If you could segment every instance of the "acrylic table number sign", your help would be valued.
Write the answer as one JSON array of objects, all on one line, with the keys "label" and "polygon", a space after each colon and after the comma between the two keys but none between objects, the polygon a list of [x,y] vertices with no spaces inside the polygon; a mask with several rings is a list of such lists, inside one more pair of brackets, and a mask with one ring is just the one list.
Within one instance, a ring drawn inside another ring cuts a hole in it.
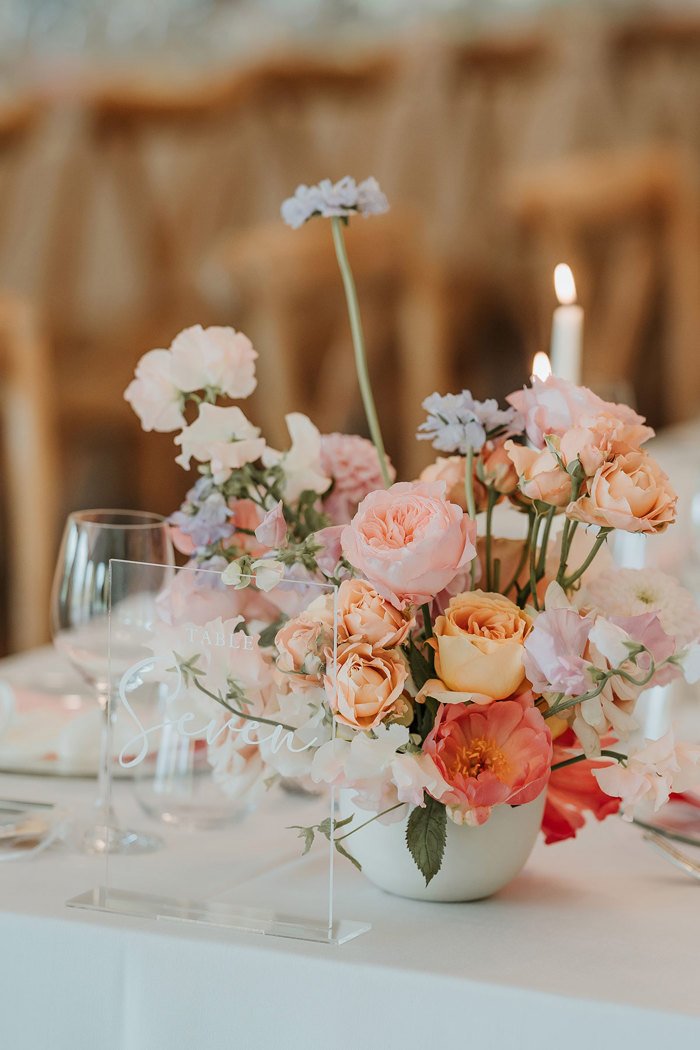
[{"label": "acrylic table number sign", "polygon": [[[185,567],[157,594],[150,619],[141,616],[139,634],[128,629],[130,610],[115,603],[109,617],[110,703],[109,792],[132,790],[143,813],[162,829],[169,827],[165,851],[137,859],[106,851],[100,885],[68,901],[68,905],[157,919],[174,919],[319,942],[340,943],[370,929],[368,924],[334,917],[334,880],[336,824],[334,791],[313,781],[314,759],[325,743],[334,748],[336,725],[332,701],[337,650],[337,588],[331,583],[288,580],[257,581],[248,575],[227,586],[218,570]],[[325,620],[309,659],[324,661],[326,688],[310,685],[304,670],[293,670],[274,642],[288,621],[312,604],[324,610]],[[140,601],[127,581],[136,563],[111,561],[112,594],[129,594],[129,603]],[[138,565],[140,579],[150,567],[156,579],[163,567]]]}]

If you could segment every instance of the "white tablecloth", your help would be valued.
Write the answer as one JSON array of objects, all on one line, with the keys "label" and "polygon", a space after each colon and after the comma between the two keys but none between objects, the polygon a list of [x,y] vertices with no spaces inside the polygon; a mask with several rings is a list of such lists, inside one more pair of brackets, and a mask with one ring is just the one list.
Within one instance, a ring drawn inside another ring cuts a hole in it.
[{"label": "white tablecloth", "polygon": [[[672,867],[642,841],[639,829],[613,818],[585,830],[578,840],[547,848],[539,842],[524,872],[494,899],[464,905],[422,904],[379,892],[346,862],[337,863],[336,917],[372,922],[372,931],[337,948],[169,921],[150,921],[66,908],[64,901],[102,882],[103,860],[54,847],[31,859],[0,863],[0,1050],[162,1050],[231,1048],[237,1050],[387,1050],[440,1045],[526,1050],[675,1046],[700,1046],[700,885]],[[0,797],[55,802],[75,812],[90,805],[94,781],[2,774]],[[225,867],[231,851],[227,832],[191,832],[191,852],[206,869]],[[150,825],[166,838],[166,849],[133,862],[146,865],[149,884],[165,881],[183,846],[170,831]],[[115,787],[119,815],[134,826],[149,827],[127,781]],[[307,823],[308,802],[300,801],[298,818],[283,823]],[[10,665],[16,678],[20,663]]]}]

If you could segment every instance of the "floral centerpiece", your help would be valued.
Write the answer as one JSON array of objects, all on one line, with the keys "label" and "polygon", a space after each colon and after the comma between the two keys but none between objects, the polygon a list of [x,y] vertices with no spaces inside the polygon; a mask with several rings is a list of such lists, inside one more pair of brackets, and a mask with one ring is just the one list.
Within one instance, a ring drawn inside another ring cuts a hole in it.
[{"label": "floral centerpiece", "polygon": [[[681,676],[700,678],[700,614],[692,599],[673,579],[656,570],[614,570],[604,548],[614,529],[651,535],[673,524],[677,499],[669,480],[643,446],[654,433],[630,407],[605,402],[590,390],[551,376],[510,394],[506,408],[468,393],[429,396],[417,438],[431,441],[440,456],[416,480],[399,482],[386,455],[368,378],[359,309],[343,240],[343,226],[356,214],[380,214],[388,205],[375,180],[346,180],[300,188],[281,210],[292,227],[316,216],[329,217],[349,308],[359,381],[372,442],[354,435],[320,434],[308,417],[289,414],[290,448],[272,449],[239,407],[223,402],[245,398],[255,389],[255,351],[246,336],[228,328],[188,328],[166,349],[146,353],[126,394],[146,429],[176,432],[177,462],[187,469],[195,460],[200,476],[171,520],[174,541],[191,565],[222,570],[227,588],[211,618],[227,626],[245,624],[259,654],[261,671],[253,701],[231,671],[213,693],[225,719],[253,719],[290,731],[301,746],[297,752],[260,748],[252,758],[237,733],[220,736],[211,762],[224,791],[255,793],[281,774],[346,788],[367,820],[352,827],[353,818],[299,829],[308,849],[318,832],[333,838],[339,851],[349,856],[349,837],[369,822],[406,821],[406,846],[428,884],[441,868],[448,825],[484,826],[498,807],[520,807],[546,796],[542,829],[548,844],[577,835],[587,810],[600,820],[623,807],[627,820],[644,801],[660,807],[671,795],[700,783],[700,749],[665,738],[632,746],[635,703],[643,690]],[[282,602],[277,584],[284,580],[326,582],[338,590],[305,602],[303,586]],[[520,539],[503,539],[495,524],[505,505],[522,526]],[[196,657],[183,664],[194,688],[208,691]]]}]

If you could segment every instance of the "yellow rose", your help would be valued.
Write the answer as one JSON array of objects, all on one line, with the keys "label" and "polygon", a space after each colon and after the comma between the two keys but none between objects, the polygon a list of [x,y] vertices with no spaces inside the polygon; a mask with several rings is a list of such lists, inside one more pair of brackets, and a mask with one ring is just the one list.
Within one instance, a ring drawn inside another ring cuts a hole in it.
[{"label": "yellow rose", "polygon": [[513,694],[523,682],[525,675],[523,662],[524,642],[532,627],[531,619],[512,602],[503,595],[476,590],[453,597],[444,615],[438,617],[434,626],[436,654],[435,666],[438,676],[449,690],[487,695],[498,701]]}]

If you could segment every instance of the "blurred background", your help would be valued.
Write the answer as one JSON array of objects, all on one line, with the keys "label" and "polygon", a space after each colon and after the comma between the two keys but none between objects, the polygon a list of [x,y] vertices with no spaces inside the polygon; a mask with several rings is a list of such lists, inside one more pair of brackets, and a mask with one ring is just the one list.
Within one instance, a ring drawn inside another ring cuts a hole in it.
[{"label": "blurred background", "polygon": [[279,221],[279,204],[301,182],[375,174],[393,206],[387,217],[351,224],[348,241],[361,299],[378,404],[390,453],[403,478],[415,477],[432,451],[411,439],[426,394],[469,387],[477,397],[502,396],[526,382],[535,350],[547,349],[555,298],[551,271],[562,260],[572,267],[584,313],[583,380],[605,398],[632,402],[657,429],[684,423],[691,494],[700,459],[695,418],[700,401],[700,3],[485,0],[2,0],[0,7],[0,344],[2,469],[0,654],[45,640],[46,592],[66,511],[81,507],[129,507],[171,513],[183,498],[189,478],[173,461],[172,435],[143,434],[122,395],[139,357],[192,323],[232,325],[250,335],[260,354],[258,389],[247,410],[272,445],[286,447],[285,410],[305,410],[322,430],[364,430],[342,292],[326,223],[312,223],[295,234]]}]

